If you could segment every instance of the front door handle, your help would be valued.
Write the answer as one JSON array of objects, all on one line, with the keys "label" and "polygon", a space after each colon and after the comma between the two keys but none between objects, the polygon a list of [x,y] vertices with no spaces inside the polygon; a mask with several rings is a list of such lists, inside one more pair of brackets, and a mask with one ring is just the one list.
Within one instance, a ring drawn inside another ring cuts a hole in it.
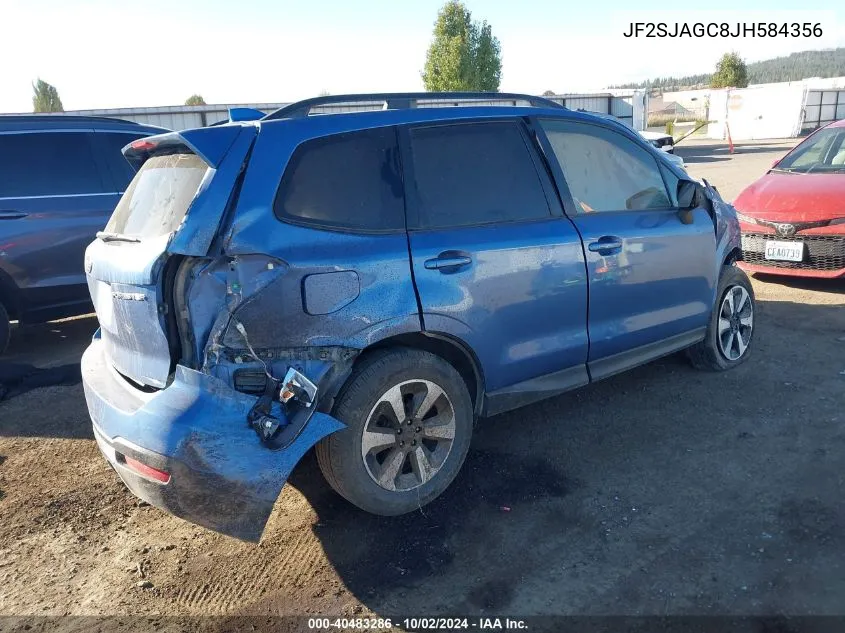
[{"label": "front door handle", "polygon": [[5,219],[20,219],[26,217],[27,215],[26,213],[17,211],[9,210],[0,210],[0,220]]},{"label": "front door handle", "polygon": [[588,244],[588,250],[603,255],[608,255],[617,254],[622,248],[623,244],[622,239],[614,236],[603,236],[596,241]]},{"label": "front door handle", "polygon": [[463,253],[451,251],[446,251],[441,253],[435,258],[429,259],[424,261],[424,268],[431,270],[438,270],[444,273],[448,273],[455,272],[462,268],[472,264],[472,258],[468,255]]}]

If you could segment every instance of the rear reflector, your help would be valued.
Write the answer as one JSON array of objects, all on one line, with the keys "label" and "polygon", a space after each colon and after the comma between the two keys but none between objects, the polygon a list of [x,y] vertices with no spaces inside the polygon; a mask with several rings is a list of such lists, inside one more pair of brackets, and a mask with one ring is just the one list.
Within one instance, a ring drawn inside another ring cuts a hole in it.
[{"label": "rear reflector", "polygon": [[168,483],[170,479],[170,474],[164,471],[159,470],[142,463],[127,456],[124,456],[124,462],[127,467],[144,476],[162,483]]}]

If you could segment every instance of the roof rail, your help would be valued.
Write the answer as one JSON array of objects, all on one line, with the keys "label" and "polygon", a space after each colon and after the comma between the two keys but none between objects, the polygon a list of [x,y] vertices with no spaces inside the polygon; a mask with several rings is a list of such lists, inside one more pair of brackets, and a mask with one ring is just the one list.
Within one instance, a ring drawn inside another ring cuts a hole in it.
[{"label": "roof rail", "polygon": [[347,104],[383,104],[381,109],[409,109],[418,107],[420,101],[465,101],[473,100],[496,101],[515,101],[527,101],[531,107],[558,108],[566,108],[559,103],[543,97],[517,93],[487,92],[412,92],[408,93],[386,93],[331,95],[316,97],[289,104],[265,116],[264,120],[307,117],[313,108],[321,106]]}]

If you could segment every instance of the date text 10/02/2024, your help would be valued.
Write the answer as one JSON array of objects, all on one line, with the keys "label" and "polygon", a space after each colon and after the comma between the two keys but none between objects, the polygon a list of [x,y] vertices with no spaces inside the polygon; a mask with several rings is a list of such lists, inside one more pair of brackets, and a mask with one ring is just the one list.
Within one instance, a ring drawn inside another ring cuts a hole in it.
[{"label": "date text 10/02/2024", "polygon": [[391,618],[317,618],[308,619],[308,629],[313,630],[389,630],[396,626],[409,631],[442,631],[477,630],[481,631],[512,630],[527,630],[528,626],[525,621],[520,619],[492,617],[468,618],[423,617]]},{"label": "date text 10/02/2024", "polygon": [[803,38],[820,37],[824,34],[821,23],[803,22],[805,23],[745,22],[729,23],[725,22],[695,23],[633,22],[628,24],[628,29],[622,33],[625,38],[685,38],[732,38],[745,37],[768,38]]}]

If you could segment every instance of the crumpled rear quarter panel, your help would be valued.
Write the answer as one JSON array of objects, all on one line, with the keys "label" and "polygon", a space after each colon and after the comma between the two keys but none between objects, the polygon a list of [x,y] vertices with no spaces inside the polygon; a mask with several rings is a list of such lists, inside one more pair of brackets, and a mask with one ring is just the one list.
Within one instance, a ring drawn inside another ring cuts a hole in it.
[{"label": "crumpled rear quarter panel", "polygon": [[258,541],[274,505],[288,477],[305,452],[323,437],[344,427],[340,422],[323,413],[314,413],[298,437],[285,449],[273,451],[264,446],[247,422],[247,413],[256,400],[252,397],[235,391],[216,378],[178,365],[173,383],[163,390],[140,398],[120,384],[108,366],[101,341],[95,340],[82,357],[82,370],[86,399],[96,431],[117,450],[171,473],[171,481],[165,485],[152,482],[117,464],[115,468],[133,492],[147,501],[180,517],[222,533],[246,540]]}]

